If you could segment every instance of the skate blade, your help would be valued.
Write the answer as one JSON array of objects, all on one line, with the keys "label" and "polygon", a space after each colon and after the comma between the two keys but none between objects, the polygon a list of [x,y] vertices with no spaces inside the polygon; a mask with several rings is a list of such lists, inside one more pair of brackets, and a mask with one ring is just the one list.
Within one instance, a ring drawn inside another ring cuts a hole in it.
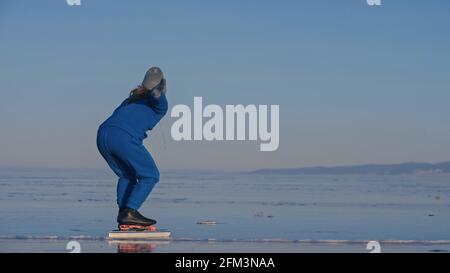
[{"label": "skate blade", "polygon": [[168,230],[164,230],[148,231],[149,230],[141,231],[125,231],[115,230],[110,232],[109,233],[107,239],[112,240],[116,239],[121,240],[130,240],[145,239],[143,240],[150,239],[169,239],[172,233]]},{"label": "skate blade", "polygon": [[119,231],[154,231],[152,232],[157,231],[157,228],[154,226],[150,226],[132,225],[119,225],[118,227]]}]

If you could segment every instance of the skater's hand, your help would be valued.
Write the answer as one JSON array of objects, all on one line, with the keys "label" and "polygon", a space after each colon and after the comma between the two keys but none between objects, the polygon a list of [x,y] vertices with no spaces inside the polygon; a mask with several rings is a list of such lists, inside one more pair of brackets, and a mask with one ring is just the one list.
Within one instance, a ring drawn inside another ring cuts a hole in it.
[{"label": "skater's hand", "polygon": [[161,92],[165,94],[166,94],[167,90],[167,83],[165,78],[164,77],[156,88]]},{"label": "skater's hand", "polygon": [[152,89],[150,93],[153,98],[159,99],[161,95],[161,94],[165,94],[167,90],[166,82],[167,81],[163,78],[160,83],[156,87]]}]

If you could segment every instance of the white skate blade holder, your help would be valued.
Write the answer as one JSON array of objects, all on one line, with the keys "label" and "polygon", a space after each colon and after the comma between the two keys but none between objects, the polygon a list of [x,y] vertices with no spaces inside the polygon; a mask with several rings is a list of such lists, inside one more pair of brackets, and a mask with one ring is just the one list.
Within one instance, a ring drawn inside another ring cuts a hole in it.
[{"label": "white skate blade holder", "polygon": [[110,232],[109,233],[107,239],[169,239],[171,234],[172,233],[168,230],[164,229],[159,229],[155,231],[126,231],[114,230]]}]

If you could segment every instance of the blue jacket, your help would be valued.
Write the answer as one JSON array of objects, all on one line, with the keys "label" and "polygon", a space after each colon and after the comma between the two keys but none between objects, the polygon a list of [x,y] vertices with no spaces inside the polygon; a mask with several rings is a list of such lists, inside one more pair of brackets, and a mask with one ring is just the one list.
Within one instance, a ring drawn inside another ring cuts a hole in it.
[{"label": "blue jacket", "polygon": [[164,116],[168,110],[168,104],[166,95],[162,93],[158,100],[149,93],[146,98],[130,103],[126,99],[119,105],[108,119],[100,125],[100,128],[107,126],[111,126],[118,127],[126,131],[133,136],[141,140],[145,139],[147,136],[146,132],[154,128],[154,127]]}]

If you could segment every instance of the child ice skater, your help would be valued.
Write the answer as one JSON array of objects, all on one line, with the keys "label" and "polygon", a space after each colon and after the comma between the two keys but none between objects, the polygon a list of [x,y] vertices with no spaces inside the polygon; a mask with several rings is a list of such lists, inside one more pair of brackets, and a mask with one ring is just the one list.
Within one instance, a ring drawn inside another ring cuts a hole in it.
[{"label": "child ice skater", "polygon": [[159,180],[159,171],[152,157],[142,143],[147,136],[146,132],[154,127],[164,116],[168,109],[168,103],[166,97],[166,82],[162,70],[157,67],[152,67],[147,72],[141,85],[131,91],[129,96],[118,106],[110,117],[100,125],[97,135],[97,146],[100,153],[114,173],[118,176],[117,191],[117,202],[119,209],[117,220],[120,230],[145,229],[154,225],[157,221],[145,217],[138,212],[139,209]]}]

